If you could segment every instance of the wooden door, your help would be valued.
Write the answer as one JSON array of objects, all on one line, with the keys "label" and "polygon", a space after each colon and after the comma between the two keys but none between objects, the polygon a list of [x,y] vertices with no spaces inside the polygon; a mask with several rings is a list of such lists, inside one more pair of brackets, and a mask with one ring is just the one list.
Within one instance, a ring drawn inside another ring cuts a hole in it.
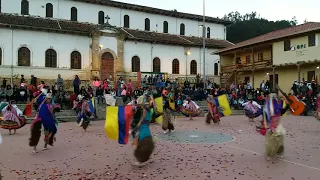
[{"label": "wooden door", "polygon": [[111,75],[113,79],[114,77],[114,58],[112,54],[108,52],[105,52],[101,57],[101,76],[102,80],[109,78]]},{"label": "wooden door", "polygon": [[315,71],[308,71],[307,78],[307,80],[310,84],[312,80],[315,80]]}]

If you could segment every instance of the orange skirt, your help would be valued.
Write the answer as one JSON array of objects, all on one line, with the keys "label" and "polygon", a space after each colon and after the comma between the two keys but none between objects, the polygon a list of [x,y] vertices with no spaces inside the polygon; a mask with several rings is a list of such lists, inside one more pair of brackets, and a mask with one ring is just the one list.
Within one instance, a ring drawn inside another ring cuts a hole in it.
[{"label": "orange skirt", "polygon": [[0,128],[6,129],[10,130],[19,129],[25,126],[26,124],[26,118],[23,116],[19,118],[20,124],[20,126],[17,122],[8,120],[3,120],[3,117],[0,117]]}]

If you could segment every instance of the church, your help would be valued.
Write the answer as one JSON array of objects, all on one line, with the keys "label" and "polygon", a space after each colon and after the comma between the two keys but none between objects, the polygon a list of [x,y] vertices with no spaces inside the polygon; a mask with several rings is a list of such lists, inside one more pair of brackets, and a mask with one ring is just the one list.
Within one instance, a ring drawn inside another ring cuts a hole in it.
[{"label": "church", "polygon": [[[83,80],[89,80],[95,77],[103,79],[111,77],[115,78],[122,76],[135,77],[137,72],[158,72],[167,73],[169,78],[190,78],[203,73],[204,66],[206,75],[219,83],[220,63],[219,56],[211,53],[231,45],[226,39],[226,26],[231,22],[213,17],[205,17],[205,25],[203,21],[203,16],[179,12],[175,10],[166,10],[108,0],[0,0],[0,77],[13,80],[19,78],[22,74],[27,78],[33,74],[41,79],[50,80],[55,80],[60,73],[65,80],[72,80],[76,74]],[[203,39],[205,39],[205,50],[203,50]],[[202,63],[205,55],[205,64]]]}]

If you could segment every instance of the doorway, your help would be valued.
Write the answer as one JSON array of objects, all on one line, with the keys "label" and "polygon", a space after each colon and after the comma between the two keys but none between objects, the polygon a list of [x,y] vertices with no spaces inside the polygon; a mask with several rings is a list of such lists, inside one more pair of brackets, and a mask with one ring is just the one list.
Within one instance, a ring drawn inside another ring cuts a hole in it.
[{"label": "doorway", "polygon": [[311,83],[312,80],[315,80],[315,71],[308,71],[307,78],[308,83]]},{"label": "doorway", "polygon": [[113,77],[109,80],[112,80],[114,77],[114,59],[113,55],[109,52],[106,52],[102,54],[101,59],[101,80],[108,79],[111,77],[109,76]]},{"label": "doorway", "polygon": [[[273,83],[273,79],[274,79],[273,75],[269,75],[269,78],[270,90],[273,91],[274,84]],[[278,78],[278,74],[275,74],[275,83],[278,84],[279,83]],[[276,91],[277,93],[277,90]]]}]

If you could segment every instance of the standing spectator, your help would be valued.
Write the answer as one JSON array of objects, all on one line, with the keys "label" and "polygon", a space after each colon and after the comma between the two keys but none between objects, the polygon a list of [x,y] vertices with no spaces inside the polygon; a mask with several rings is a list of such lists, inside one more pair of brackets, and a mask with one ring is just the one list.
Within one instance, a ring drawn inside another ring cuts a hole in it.
[{"label": "standing spectator", "polygon": [[106,78],[103,82],[102,87],[104,91],[109,90],[109,86],[108,81]]},{"label": "standing spectator", "polygon": [[75,77],[73,81],[74,93],[77,95],[79,95],[80,91],[81,80],[80,79],[77,74],[76,76],[75,74]]},{"label": "standing spectator", "polygon": [[92,82],[93,88],[93,96],[96,96],[96,91],[98,88],[99,86],[100,88],[101,83],[99,79],[96,77],[95,76],[93,83]]},{"label": "standing spectator", "polygon": [[57,82],[58,90],[59,91],[62,86],[63,88],[64,81],[61,77],[61,76],[62,75],[58,74]]},{"label": "standing spectator", "polygon": [[7,85],[6,94],[6,98],[8,102],[14,99],[13,95],[14,93],[14,92],[11,86],[9,85]]},{"label": "standing spectator", "polygon": [[24,75],[21,75],[20,83],[25,82],[25,80]]},{"label": "standing spectator", "polygon": [[3,81],[2,86],[7,87],[7,81],[4,77]]},{"label": "standing spectator", "polygon": [[199,72],[196,77],[196,84],[199,84],[200,82],[200,77]]},{"label": "standing spectator", "polygon": [[117,81],[117,96],[120,97],[121,96],[121,92],[124,81],[123,80],[121,76]]},{"label": "standing spectator", "polygon": [[260,90],[263,92],[265,92],[266,88],[266,83],[265,85],[264,79],[260,84]]},{"label": "standing spectator", "polygon": [[31,75],[30,85],[34,86],[32,87],[37,87],[37,78],[33,75]]},{"label": "standing spectator", "polygon": [[133,85],[131,79],[129,79],[129,80],[126,84],[127,92],[126,92],[128,97],[129,97],[131,101],[131,97],[133,94]]}]

